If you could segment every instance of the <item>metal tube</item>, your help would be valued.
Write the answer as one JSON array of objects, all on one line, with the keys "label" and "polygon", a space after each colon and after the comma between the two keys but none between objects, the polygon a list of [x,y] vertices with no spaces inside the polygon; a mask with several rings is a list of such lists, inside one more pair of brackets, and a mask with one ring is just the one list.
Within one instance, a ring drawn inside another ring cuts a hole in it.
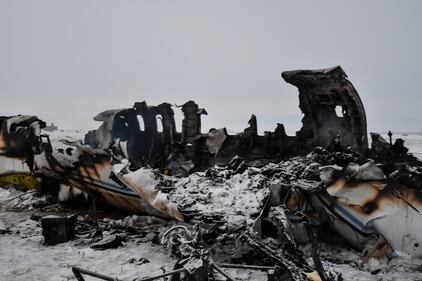
[{"label": "metal tube", "polygon": [[[108,276],[91,271],[84,269],[76,267],[72,267],[72,270],[78,280],[84,280],[81,274],[83,274],[95,277],[99,279],[105,280],[108,281],[120,281],[119,279]],[[81,278],[83,279],[80,279]]]},{"label": "metal tube", "polygon": [[304,222],[305,229],[308,236],[310,240],[312,247],[311,246],[312,254],[312,258],[317,271],[322,281],[332,281],[332,278],[329,277],[324,268],[319,255],[319,247],[318,242],[311,226],[307,218]]},{"label": "metal tube", "polygon": [[236,281],[226,273],[218,266],[215,264],[211,264],[212,267],[218,272],[222,275],[228,280],[231,281]]},{"label": "metal tube", "polygon": [[176,273],[181,273],[187,271],[183,268],[179,269],[165,273],[163,273],[163,274],[152,277],[148,277],[138,280],[141,281],[147,281],[156,280],[156,279],[171,275],[178,274]]},{"label": "metal tube", "polygon": [[268,270],[275,269],[275,267],[267,266],[259,266],[251,265],[233,264],[220,264],[219,267],[224,268],[244,269],[258,270],[262,270],[264,271]]}]

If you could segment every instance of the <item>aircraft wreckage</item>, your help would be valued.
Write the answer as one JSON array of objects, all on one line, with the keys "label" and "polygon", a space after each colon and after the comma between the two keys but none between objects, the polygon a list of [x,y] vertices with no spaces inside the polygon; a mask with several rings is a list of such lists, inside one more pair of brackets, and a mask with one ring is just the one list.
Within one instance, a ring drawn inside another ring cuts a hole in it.
[{"label": "aircraft wreckage", "polygon": [[[385,141],[379,134],[371,133],[372,145],[368,147],[366,114],[359,95],[341,67],[337,66],[329,69],[288,71],[282,73],[282,78],[299,89],[299,106],[303,114],[302,127],[294,136],[287,135],[282,124],[277,124],[274,131],[258,135],[256,116],[252,115],[244,132],[233,135],[228,134],[226,128],[210,129],[206,134],[201,131],[201,115],[208,113],[191,100],[179,107],[183,113],[182,132],[177,132],[172,104],[164,103],[154,106],[138,101],[130,108],[104,111],[95,116],[94,120],[102,122],[98,129],[88,132],[83,141],[65,139],[53,141],[41,131],[47,124],[34,116],[0,117],[0,181],[4,184],[14,184],[47,189],[56,186],[59,197],[64,200],[72,196],[79,196],[133,212],[188,222],[219,225],[219,232],[249,230],[261,237],[275,235],[283,238],[293,249],[297,243],[313,241],[306,226],[316,229],[326,223],[355,247],[365,250],[365,255],[369,256],[383,249],[386,256],[404,255],[422,258],[422,196],[421,163],[408,153],[400,138],[394,143]],[[293,279],[302,279],[290,272]]]}]

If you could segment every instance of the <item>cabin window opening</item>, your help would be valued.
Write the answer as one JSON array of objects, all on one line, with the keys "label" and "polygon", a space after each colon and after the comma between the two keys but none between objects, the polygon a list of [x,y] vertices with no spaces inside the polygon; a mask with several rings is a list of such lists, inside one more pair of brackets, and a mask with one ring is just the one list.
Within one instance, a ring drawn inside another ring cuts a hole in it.
[{"label": "cabin window opening", "polygon": [[143,115],[137,115],[137,117],[139,125],[140,131],[145,131],[145,127],[144,120],[142,116]]},{"label": "cabin window opening", "polygon": [[335,108],[335,110],[337,117],[341,117],[340,118],[344,117],[344,114],[345,112],[342,106],[338,105]]},{"label": "cabin window opening", "polygon": [[163,119],[161,114],[159,114],[156,116],[157,126],[157,131],[159,132],[163,132],[163,123],[162,119]]}]

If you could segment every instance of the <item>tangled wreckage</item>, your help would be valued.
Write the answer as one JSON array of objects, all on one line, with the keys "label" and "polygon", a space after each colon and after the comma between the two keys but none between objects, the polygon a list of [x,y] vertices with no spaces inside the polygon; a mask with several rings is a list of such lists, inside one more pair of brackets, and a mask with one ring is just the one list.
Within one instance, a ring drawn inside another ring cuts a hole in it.
[{"label": "tangled wreckage", "polygon": [[[364,257],[386,256],[390,258],[401,256],[422,258],[422,193],[421,163],[406,151],[402,140],[386,141],[379,134],[371,133],[371,148],[368,143],[365,111],[361,99],[342,68],[338,66],[331,69],[286,71],[282,73],[282,78],[299,89],[299,106],[303,114],[302,127],[294,136],[287,135],[282,124],[278,124],[273,132],[258,135],[257,120],[253,114],[244,131],[234,135],[228,134],[226,128],[211,129],[206,133],[201,132],[201,115],[208,113],[191,100],[180,107],[183,114],[182,132],[177,132],[172,105],[168,103],[153,106],[138,101],[130,108],[103,111],[93,119],[102,123],[98,129],[88,132],[83,141],[70,139],[52,140],[41,131],[47,124],[34,116],[0,117],[0,183],[36,188],[42,192],[56,192],[62,201],[75,197],[92,202],[98,201],[130,212],[149,215],[178,221],[183,225],[171,229],[163,235],[163,242],[179,247],[180,262],[170,276],[183,275],[186,280],[207,280],[212,277],[207,273],[210,268],[232,281],[222,267],[246,268],[246,265],[215,265],[206,246],[218,242],[249,249],[249,261],[256,262],[248,268],[271,271],[268,280],[311,280],[311,272],[316,270],[321,280],[340,279],[339,274],[324,270],[318,256],[317,238],[328,229],[337,233],[353,247],[363,250]],[[299,255],[298,244],[313,244],[313,266]],[[82,273],[90,275],[90,271],[74,268],[78,280],[83,280]],[[192,230],[187,229],[186,224],[197,226]]]}]

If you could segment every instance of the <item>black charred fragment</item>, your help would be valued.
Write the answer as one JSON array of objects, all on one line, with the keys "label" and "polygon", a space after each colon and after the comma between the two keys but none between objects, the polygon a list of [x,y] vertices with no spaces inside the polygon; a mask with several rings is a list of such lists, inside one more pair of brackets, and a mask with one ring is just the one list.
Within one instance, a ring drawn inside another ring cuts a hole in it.
[{"label": "black charred fragment", "polygon": [[10,157],[32,157],[36,153],[40,153],[42,149],[39,134],[37,134],[37,130],[45,127],[46,123],[35,116],[18,115],[9,117],[0,116],[0,155],[4,155]]},{"label": "black charred fragment", "polygon": [[378,206],[376,203],[377,202],[372,201],[370,202],[369,202],[363,206],[364,213],[366,214],[370,214],[376,210],[377,210]]},{"label": "black charred fragment", "polygon": [[76,216],[72,215],[67,217],[50,215],[41,218],[42,233],[44,237],[44,245],[54,245],[66,242],[74,238],[75,234],[75,228]]}]

